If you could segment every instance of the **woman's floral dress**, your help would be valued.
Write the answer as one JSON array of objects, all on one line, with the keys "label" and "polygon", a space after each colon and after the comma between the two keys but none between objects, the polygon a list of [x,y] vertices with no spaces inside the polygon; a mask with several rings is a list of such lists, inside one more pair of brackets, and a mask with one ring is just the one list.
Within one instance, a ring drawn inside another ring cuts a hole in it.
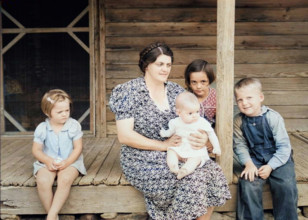
[{"label": "woman's floral dress", "polygon": [[[121,165],[126,178],[133,186],[142,192],[145,198],[147,210],[152,219],[163,220],[185,220],[194,219],[207,213],[207,207],[217,206],[221,206],[225,204],[226,200],[231,198],[226,179],[219,165],[210,159],[201,168],[197,168],[195,172],[187,176],[180,180],[177,179],[175,174],[170,172],[166,162],[166,152],[143,150],[123,145],[121,152]],[[138,78],[117,86],[113,89],[109,103],[111,109],[116,115],[116,120],[134,118],[134,130],[144,136],[152,139],[161,140],[165,140],[158,134],[162,127],[167,128],[169,120],[176,117],[175,110],[175,97],[185,89],[174,83],[170,82],[165,83],[170,109],[167,111],[162,111],[158,108],[150,97],[143,77]]]}]

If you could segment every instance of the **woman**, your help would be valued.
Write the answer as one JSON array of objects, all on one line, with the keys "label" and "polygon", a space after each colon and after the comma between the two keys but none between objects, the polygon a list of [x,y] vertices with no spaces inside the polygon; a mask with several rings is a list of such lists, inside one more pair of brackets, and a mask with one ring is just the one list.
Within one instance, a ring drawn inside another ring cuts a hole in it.
[{"label": "woman", "polygon": [[[173,136],[167,140],[159,135],[161,128],[167,129],[168,121],[176,117],[175,110],[175,99],[178,94],[185,90],[177,84],[171,82],[167,82],[173,60],[173,53],[167,45],[160,43],[155,43],[150,45],[140,52],[139,66],[144,76],[132,80],[123,84],[117,86],[112,92],[109,103],[111,109],[116,115],[116,122],[119,141],[123,144],[121,152],[121,165],[124,173],[127,179],[132,185],[143,193],[145,198],[148,213],[152,219],[209,219],[215,206],[221,206],[231,197],[226,180],[221,169],[216,163],[211,160],[207,161],[204,165],[193,173],[178,181],[175,175],[170,172],[166,162],[166,151],[169,146],[177,146],[182,142],[179,136]],[[207,135],[204,133],[197,133],[190,136],[191,145],[198,149],[204,147],[207,141]]]}]

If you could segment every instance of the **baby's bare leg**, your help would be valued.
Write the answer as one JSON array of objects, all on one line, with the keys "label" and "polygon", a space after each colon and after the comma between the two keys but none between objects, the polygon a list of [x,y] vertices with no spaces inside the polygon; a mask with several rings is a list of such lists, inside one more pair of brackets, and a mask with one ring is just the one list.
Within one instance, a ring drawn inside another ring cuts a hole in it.
[{"label": "baby's bare leg", "polygon": [[184,165],[181,168],[178,173],[177,178],[180,179],[181,179],[186,176],[194,172],[195,169],[200,165],[201,161],[201,157],[194,157],[192,158],[188,158]]},{"label": "baby's bare leg", "polygon": [[176,152],[172,150],[168,150],[167,153],[167,162],[169,169],[170,167],[171,172],[177,174],[179,170],[178,164],[179,160],[179,158]]}]

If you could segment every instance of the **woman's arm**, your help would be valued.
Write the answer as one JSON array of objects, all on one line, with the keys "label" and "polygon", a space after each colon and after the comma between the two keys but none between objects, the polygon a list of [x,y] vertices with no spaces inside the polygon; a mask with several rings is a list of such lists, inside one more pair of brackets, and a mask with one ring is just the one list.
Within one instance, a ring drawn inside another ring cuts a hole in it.
[{"label": "woman's arm", "polygon": [[129,119],[117,120],[116,122],[118,139],[121,144],[123,144],[136,148],[146,150],[167,151],[167,148],[171,146],[175,146],[179,145],[180,141],[180,137],[175,135],[171,137],[165,141],[161,141],[155,140],[145,137],[142,135],[133,130],[134,124],[134,120],[135,119],[131,118]]}]

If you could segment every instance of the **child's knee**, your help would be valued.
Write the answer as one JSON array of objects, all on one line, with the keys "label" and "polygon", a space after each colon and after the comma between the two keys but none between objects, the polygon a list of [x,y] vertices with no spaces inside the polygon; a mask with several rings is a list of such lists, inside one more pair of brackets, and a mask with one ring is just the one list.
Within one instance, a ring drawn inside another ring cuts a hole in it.
[{"label": "child's knee", "polygon": [[71,186],[75,178],[73,178],[70,176],[61,175],[63,176],[59,177],[58,177],[57,181],[57,185],[60,186]]},{"label": "child's knee", "polygon": [[37,185],[42,186],[49,186],[51,187],[53,185],[54,181],[54,179],[49,176],[39,175],[41,176],[37,176],[36,181]]}]

